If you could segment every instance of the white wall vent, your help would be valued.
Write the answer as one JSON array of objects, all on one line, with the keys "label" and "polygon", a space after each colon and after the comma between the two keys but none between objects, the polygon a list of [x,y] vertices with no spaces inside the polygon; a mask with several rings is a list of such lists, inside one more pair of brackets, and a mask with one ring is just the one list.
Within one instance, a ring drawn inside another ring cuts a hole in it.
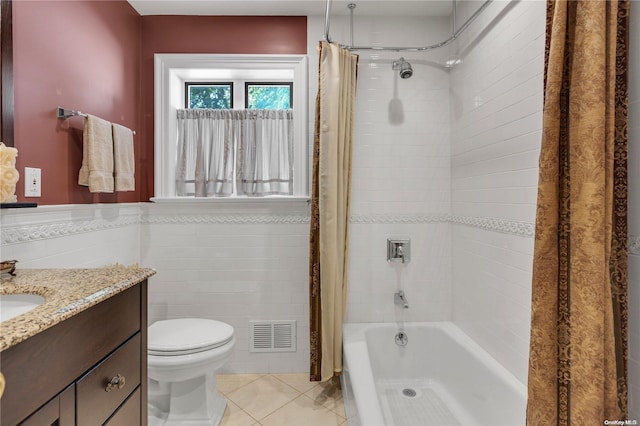
[{"label": "white wall vent", "polygon": [[250,321],[250,352],[296,352],[296,320],[290,320],[288,321]]}]

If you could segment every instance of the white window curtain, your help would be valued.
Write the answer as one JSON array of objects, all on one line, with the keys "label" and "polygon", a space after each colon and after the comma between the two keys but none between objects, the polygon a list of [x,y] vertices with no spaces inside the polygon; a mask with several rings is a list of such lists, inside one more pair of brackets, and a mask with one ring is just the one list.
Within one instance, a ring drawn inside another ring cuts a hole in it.
[{"label": "white window curtain", "polygon": [[239,131],[237,157],[237,172],[238,180],[237,191],[239,195],[255,196],[274,195],[293,195],[293,110],[239,110],[238,115]]},{"label": "white window curtain", "polygon": [[234,169],[236,177],[236,195],[256,196],[273,195],[293,195],[293,110],[209,110],[187,109],[178,111],[178,154],[176,170],[176,191],[178,196],[212,197],[229,196],[234,194]]},{"label": "white window curtain", "polygon": [[178,196],[193,196],[197,197],[228,196],[233,194],[233,141],[234,129],[233,110],[212,110],[186,109],[177,111],[178,125],[178,143],[176,175],[176,192]]}]

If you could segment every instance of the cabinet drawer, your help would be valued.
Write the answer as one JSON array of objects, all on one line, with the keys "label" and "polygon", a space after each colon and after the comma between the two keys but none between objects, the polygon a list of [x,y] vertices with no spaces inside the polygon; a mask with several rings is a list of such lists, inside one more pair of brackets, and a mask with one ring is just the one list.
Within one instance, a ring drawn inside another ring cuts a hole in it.
[{"label": "cabinet drawer", "polygon": [[110,419],[104,426],[139,426],[141,422],[141,391],[139,387],[126,401]]},{"label": "cabinet drawer", "polygon": [[[140,383],[141,357],[141,337],[139,332],[132,338],[79,380],[76,385],[77,393],[76,405],[77,409],[77,424],[85,426],[102,425],[129,395],[137,388]],[[121,377],[120,382],[121,387],[117,385],[108,386],[118,375]],[[124,378],[124,385],[121,384]]]}]

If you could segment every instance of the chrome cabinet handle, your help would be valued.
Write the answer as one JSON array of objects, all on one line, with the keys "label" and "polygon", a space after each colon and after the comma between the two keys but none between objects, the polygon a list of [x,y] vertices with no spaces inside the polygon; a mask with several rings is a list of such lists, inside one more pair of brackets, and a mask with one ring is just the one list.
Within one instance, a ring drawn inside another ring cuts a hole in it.
[{"label": "chrome cabinet handle", "polygon": [[121,389],[125,386],[126,382],[125,377],[120,374],[118,374],[112,378],[108,383],[105,388],[105,391],[108,392],[117,388],[117,389]]}]

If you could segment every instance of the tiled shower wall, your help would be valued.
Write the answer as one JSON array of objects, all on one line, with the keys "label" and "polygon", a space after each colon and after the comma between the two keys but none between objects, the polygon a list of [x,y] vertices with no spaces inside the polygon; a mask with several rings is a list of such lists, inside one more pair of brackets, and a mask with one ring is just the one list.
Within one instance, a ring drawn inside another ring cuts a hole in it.
[{"label": "tiled shower wall", "polygon": [[[520,380],[526,384],[530,317],[531,275],[539,147],[541,138],[544,53],[545,2],[521,1],[508,6],[506,2],[494,2],[462,38],[457,48],[462,62],[451,71],[451,118],[452,122],[451,161],[453,233],[453,321]],[[460,12],[468,15],[468,7],[477,7],[477,2],[462,2]]]},{"label": "tiled shower wall", "polygon": [[[448,217],[450,201],[449,135],[449,72],[442,64],[442,55],[386,53],[359,51],[359,60],[354,144],[347,322],[361,322],[450,320],[451,316],[451,244]],[[373,17],[356,14],[354,45],[424,45],[439,42],[448,37],[451,25],[448,18]],[[405,238],[411,240],[411,260],[407,263],[388,263],[386,259],[387,238]],[[342,43],[349,43],[348,21],[344,15],[345,10],[335,9],[331,27],[331,39]],[[413,77],[403,80],[392,68],[392,62],[402,56],[413,65]],[[324,19],[315,17],[308,20],[312,53],[317,39],[322,38]],[[392,294],[399,289],[405,290],[410,307],[406,310],[395,307]],[[316,58],[309,62],[315,67]]]},{"label": "tiled shower wall", "polygon": [[[522,381],[526,383],[530,311],[530,288],[537,177],[537,161],[541,128],[542,80],[544,45],[544,2],[526,1],[506,9],[497,2],[492,16],[498,16],[501,10],[508,12],[493,24],[485,21],[478,27],[487,28],[451,74],[452,100],[452,188],[453,238],[453,320]],[[631,23],[629,145],[629,419],[640,419],[640,189],[637,184],[640,180],[640,50],[633,42],[640,39],[640,9],[631,7]],[[471,27],[467,37],[474,39],[481,32]]]}]

